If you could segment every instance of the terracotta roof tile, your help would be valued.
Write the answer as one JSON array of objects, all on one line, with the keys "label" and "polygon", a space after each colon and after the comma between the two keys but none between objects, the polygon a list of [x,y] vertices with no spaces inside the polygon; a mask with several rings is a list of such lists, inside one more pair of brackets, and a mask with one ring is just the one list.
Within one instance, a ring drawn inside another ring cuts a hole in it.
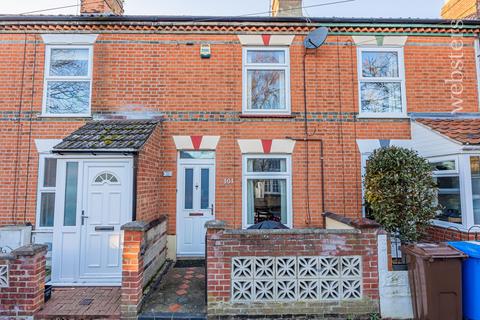
[{"label": "terracotta roof tile", "polygon": [[473,119],[416,119],[415,121],[424,125],[441,134],[459,142],[463,144],[474,145],[480,145],[480,118]]}]

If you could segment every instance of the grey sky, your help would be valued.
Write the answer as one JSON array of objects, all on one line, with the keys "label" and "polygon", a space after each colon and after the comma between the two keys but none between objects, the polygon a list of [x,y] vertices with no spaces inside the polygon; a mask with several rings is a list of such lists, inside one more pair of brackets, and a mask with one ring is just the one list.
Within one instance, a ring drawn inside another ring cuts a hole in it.
[{"label": "grey sky", "polygon": [[[269,11],[270,0],[126,0],[126,14],[134,15],[233,15],[231,16],[265,12]],[[309,16],[324,17],[334,16],[341,17],[405,17],[438,18],[444,0],[356,0],[348,3],[337,4],[305,9],[305,14]],[[0,0],[0,14],[17,14],[37,10],[74,5],[78,4],[80,0]],[[78,6],[59,10],[47,11],[41,14],[78,14]],[[304,6],[309,6],[336,1],[337,0],[304,0]]]}]

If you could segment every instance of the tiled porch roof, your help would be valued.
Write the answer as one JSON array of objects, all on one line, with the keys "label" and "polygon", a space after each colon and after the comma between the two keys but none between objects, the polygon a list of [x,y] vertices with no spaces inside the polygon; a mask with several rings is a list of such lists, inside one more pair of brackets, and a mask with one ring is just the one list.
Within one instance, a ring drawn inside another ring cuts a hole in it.
[{"label": "tiled porch roof", "polygon": [[54,152],[60,153],[63,152],[121,152],[136,152],[144,145],[159,122],[158,120],[104,120],[100,121],[93,121],[86,124],[68,136],[59,144],[54,147]]},{"label": "tiled porch roof", "polygon": [[416,119],[417,122],[424,125],[441,134],[449,138],[459,142],[466,145],[480,145],[480,118],[473,119]]}]

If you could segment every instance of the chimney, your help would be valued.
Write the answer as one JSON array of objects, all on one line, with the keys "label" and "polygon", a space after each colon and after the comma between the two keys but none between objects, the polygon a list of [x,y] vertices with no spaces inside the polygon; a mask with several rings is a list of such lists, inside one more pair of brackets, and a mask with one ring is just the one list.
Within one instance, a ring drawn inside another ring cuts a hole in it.
[{"label": "chimney", "polygon": [[445,19],[454,19],[458,20],[465,19],[477,19],[479,16],[479,10],[480,0],[446,0],[441,10],[441,17]]},{"label": "chimney", "polygon": [[81,0],[80,14],[85,15],[123,15],[124,11],[124,0]]},{"label": "chimney", "polygon": [[272,0],[271,12],[273,17],[303,17],[303,12],[302,8],[303,2],[302,0]]}]

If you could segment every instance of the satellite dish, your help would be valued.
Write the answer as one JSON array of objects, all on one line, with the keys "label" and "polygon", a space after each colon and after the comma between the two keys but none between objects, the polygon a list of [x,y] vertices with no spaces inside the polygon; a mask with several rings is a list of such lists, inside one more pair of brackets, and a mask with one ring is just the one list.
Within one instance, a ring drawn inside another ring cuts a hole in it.
[{"label": "satellite dish", "polygon": [[328,28],[326,27],[321,27],[314,30],[308,34],[304,41],[304,44],[305,48],[310,49],[316,49],[323,45],[328,35]]}]

